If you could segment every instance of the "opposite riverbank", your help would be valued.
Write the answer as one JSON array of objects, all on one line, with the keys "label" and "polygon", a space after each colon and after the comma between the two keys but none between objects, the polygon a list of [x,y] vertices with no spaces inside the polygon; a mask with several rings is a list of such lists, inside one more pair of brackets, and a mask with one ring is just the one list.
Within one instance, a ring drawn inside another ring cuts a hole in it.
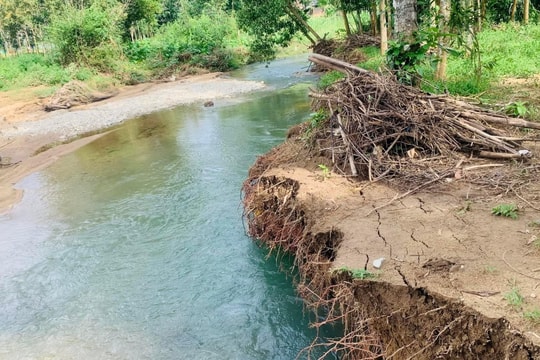
[{"label": "opposite riverbank", "polygon": [[52,112],[44,112],[42,100],[26,94],[0,94],[0,165],[0,213],[6,212],[19,201],[22,195],[21,191],[13,188],[18,181],[30,173],[46,167],[60,157],[92,141],[108,129],[132,118],[181,105],[209,101],[262,89],[265,85],[260,82],[235,80],[219,73],[210,73],[181,79],[175,82],[142,84],[120,89],[116,96],[103,101]]}]

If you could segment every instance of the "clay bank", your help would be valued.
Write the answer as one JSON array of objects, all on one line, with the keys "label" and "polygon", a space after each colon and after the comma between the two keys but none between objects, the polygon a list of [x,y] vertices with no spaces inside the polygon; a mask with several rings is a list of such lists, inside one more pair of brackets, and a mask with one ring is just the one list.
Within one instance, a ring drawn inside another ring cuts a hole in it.
[{"label": "clay bank", "polygon": [[433,97],[379,76],[348,68],[346,78],[327,90],[310,94],[317,114],[308,122],[291,129],[287,141],[258,159],[244,184],[244,206],[250,234],[269,248],[294,253],[301,274],[298,289],[310,308],[319,313],[316,328],[331,323],[341,323],[344,328],[344,336],[326,341],[327,353],[347,359],[540,359],[540,227],[540,207],[539,162],[529,154],[538,154],[538,147],[518,131],[491,125],[487,120],[502,118],[509,124],[514,120],[444,97]]}]

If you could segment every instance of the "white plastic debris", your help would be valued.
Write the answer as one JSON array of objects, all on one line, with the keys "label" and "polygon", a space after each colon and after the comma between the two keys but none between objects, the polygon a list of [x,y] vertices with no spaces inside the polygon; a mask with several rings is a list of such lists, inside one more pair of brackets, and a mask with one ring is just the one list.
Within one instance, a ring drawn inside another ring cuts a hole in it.
[{"label": "white plastic debris", "polygon": [[531,154],[532,153],[528,150],[522,149],[524,150],[520,150],[519,149],[518,154],[523,157],[526,156],[530,156]]},{"label": "white plastic debris", "polygon": [[377,269],[380,269],[385,259],[386,258],[378,258],[373,261],[373,267]]}]

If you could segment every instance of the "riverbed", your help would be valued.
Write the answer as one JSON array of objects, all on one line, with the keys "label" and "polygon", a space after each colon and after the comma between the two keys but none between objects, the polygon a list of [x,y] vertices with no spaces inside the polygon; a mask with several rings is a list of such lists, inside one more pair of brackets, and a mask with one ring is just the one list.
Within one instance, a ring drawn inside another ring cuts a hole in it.
[{"label": "riverbed", "polygon": [[315,78],[306,73],[307,62],[303,57],[250,67],[232,75],[236,78],[266,82],[268,89],[240,97],[216,100],[212,108],[198,104],[184,106],[136,118],[54,163],[48,168],[26,177],[16,185],[25,192],[22,202],[0,220],[0,359],[293,359],[316,335],[293,287],[293,273],[281,270],[292,265],[290,260],[271,257],[244,234],[240,202],[241,184],[255,158],[283,140],[288,127],[306,119],[309,114],[308,88]]}]

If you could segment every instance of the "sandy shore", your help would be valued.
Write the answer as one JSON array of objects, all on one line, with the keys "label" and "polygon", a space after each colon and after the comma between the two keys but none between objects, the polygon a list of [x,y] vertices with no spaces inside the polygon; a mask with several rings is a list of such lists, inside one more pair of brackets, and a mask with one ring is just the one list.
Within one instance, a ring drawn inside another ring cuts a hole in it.
[{"label": "sandy shore", "polygon": [[[22,191],[12,188],[17,182],[30,173],[45,168],[60,157],[81,147],[103,134],[90,136],[69,142],[82,135],[98,131],[103,131],[128,119],[181,105],[229,97],[243,93],[262,89],[265,85],[260,82],[243,81],[229,78],[220,74],[205,74],[179,80],[175,82],[156,84],[145,84],[121,89],[118,95],[105,101],[48,113],[43,111],[37,99],[30,97],[18,97],[0,95],[0,164],[4,164],[0,168],[0,214],[7,211],[22,198]],[[50,149],[35,155],[36,150],[50,145]],[[8,163],[15,164],[10,166],[4,166]]]}]

